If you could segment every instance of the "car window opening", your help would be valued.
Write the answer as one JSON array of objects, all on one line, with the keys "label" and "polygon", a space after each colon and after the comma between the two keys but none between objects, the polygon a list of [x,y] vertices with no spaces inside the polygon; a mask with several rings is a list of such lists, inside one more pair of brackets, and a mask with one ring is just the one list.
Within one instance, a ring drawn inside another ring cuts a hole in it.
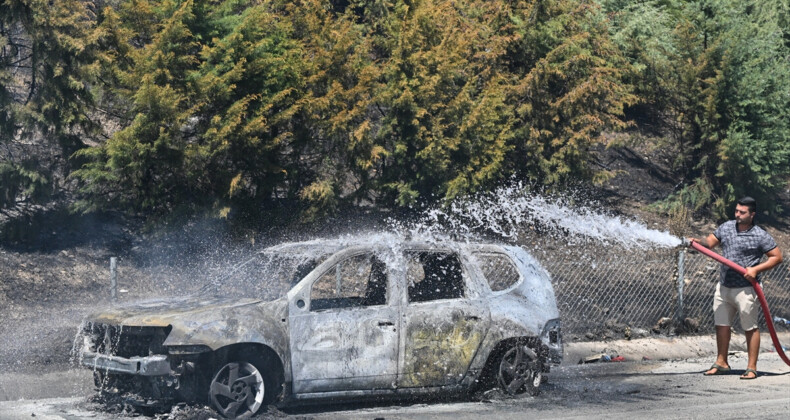
[{"label": "car window opening", "polygon": [[465,293],[462,266],[460,260],[456,254],[443,252],[410,252],[407,256],[408,264],[407,273],[409,302],[423,302],[444,299],[453,299],[463,297]]},{"label": "car window opening", "polygon": [[324,273],[312,286],[310,298],[310,311],[331,309],[361,307],[384,305],[387,303],[387,285],[386,266],[379,258],[371,254],[362,254],[343,260]]},{"label": "car window opening", "polygon": [[493,253],[479,253],[473,253],[479,262],[479,266],[492,291],[496,292],[508,289],[520,280],[520,276],[517,269],[506,255]]}]

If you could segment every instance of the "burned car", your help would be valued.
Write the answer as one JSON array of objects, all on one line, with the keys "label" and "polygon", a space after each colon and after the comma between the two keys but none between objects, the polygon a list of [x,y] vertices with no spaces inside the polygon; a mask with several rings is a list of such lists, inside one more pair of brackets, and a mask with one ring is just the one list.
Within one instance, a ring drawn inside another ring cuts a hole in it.
[{"label": "burned car", "polygon": [[80,363],[93,370],[97,388],[117,390],[131,389],[149,399],[209,403],[222,415],[229,418],[249,417],[273,402],[292,403],[315,398],[353,398],[416,395],[435,392],[464,392],[486,386],[499,386],[508,394],[537,393],[544,374],[563,357],[560,319],[549,276],[528,253],[517,247],[484,244],[371,241],[362,244],[339,240],[290,243],[268,248],[240,266],[236,274],[247,279],[246,287],[218,285],[241,296],[225,296],[223,300],[205,297],[152,302],[109,310],[85,318]]}]

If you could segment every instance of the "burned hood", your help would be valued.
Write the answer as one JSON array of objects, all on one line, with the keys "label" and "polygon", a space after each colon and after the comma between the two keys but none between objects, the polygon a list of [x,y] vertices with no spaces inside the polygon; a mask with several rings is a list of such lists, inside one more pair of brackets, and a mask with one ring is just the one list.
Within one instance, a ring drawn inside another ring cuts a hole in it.
[{"label": "burned hood", "polygon": [[263,301],[255,299],[238,299],[213,297],[211,298],[178,297],[162,299],[148,300],[105,309],[89,315],[85,318],[85,322],[127,326],[158,326],[163,327],[171,325],[175,322],[183,322],[190,319],[203,318],[208,314],[229,309],[264,303]]},{"label": "burned hood", "polygon": [[288,343],[285,324],[287,309],[287,300],[283,298],[272,301],[253,299],[202,299],[198,300],[180,298],[176,299],[153,300],[101,311],[85,318],[86,325],[96,325],[103,324],[118,327],[122,330],[138,328],[149,329],[154,328],[166,330],[165,346],[201,346],[206,349],[216,350],[222,347],[239,343],[259,343],[269,346],[279,354],[284,354]]}]

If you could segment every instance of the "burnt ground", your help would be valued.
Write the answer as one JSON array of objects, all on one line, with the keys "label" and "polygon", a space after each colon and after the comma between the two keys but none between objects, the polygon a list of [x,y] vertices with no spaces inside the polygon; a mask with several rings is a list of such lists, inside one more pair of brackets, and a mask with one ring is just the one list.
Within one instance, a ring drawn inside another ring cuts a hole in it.
[{"label": "burnt ground", "polygon": [[[324,234],[336,234],[352,227],[378,227],[384,215],[361,211],[310,230],[301,227],[300,237],[282,234],[286,230],[240,234],[225,231],[222,221],[206,220],[174,228],[159,225],[155,230],[139,221],[112,214],[75,216],[57,207],[0,214],[0,227],[4,238],[0,245],[0,367],[4,372],[43,371],[55,370],[71,361],[73,343],[81,318],[87,313],[113,303],[109,289],[109,257],[118,257],[118,302],[130,301],[148,297],[181,294],[198,287],[207,277],[220,276],[227,267],[263,244]],[[614,213],[644,221],[646,225],[680,235],[703,236],[715,229],[715,222],[692,214],[668,216],[655,211],[651,204],[671,193],[678,183],[668,168],[669,157],[655,151],[622,148],[598,151],[597,164],[618,174],[600,187],[585,187],[591,201]],[[790,227],[786,213],[762,224],[782,244],[790,244]],[[780,198],[786,208],[790,208],[790,184]]]}]

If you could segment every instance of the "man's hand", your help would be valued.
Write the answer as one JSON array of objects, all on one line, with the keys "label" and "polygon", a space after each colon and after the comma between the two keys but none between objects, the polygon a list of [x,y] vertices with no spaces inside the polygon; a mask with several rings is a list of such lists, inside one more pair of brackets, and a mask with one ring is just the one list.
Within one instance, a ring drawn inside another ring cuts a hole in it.
[{"label": "man's hand", "polygon": [[782,262],[783,258],[782,253],[778,247],[776,247],[766,253],[767,259],[761,263],[753,267],[746,267],[746,272],[744,275],[745,278],[750,281],[755,280],[758,273],[771,269]]},{"label": "man's hand", "polygon": [[746,271],[744,275],[745,278],[751,282],[752,281],[756,281],[757,273],[758,275],[758,270],[754,267],[745,267]]}]

